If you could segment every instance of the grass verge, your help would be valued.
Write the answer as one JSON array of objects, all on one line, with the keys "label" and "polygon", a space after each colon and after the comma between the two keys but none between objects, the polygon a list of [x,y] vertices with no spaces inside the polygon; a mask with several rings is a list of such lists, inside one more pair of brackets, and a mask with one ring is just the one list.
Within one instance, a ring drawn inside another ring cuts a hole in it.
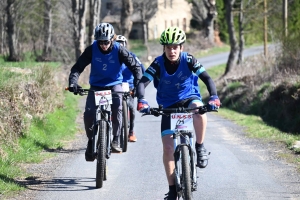
[{"label": "grass verge", "polygon": [[19,168],[21,163],[38,163],[52,155],[46,152],[50,150],[61,149],[67,141],[73,139],[76,132],[76,125],[75,120],[79,110],[78,109],[76,96],[75,96],[67,92],[63,107],[55,109],[55,111],[46,115],[43,119],[34,118],[32,123],[28,131],[12,145],[5,145],[1,146],[3,155],[1,155],[0,164],[0,196],[9,195],[16,191],[20,191],[24,189],[16,180],[26,178],[27,174]]},{"label": "grass verge", "polygon": [[[300,170],[300,160],[299,156],[293,156],[300,153],[300,149],[296,149],[292,147],[296,141],[300,141],[300,134],[291,134],[287,132],[282,131],[278,128],[267,124],[261,116],[253,114],[245,114],[238,112],[239,108],[230,109],[226,107],[221,107],[220,111],[218,115],[230,120],[237,124],[246,128],[245,130],[248,136],[248,137],[260,139],[267,142],[273,142],[283,144],[286,148],[291,150],[289,154],[282,153],[280,156],[288,161],[288,162],[296,164],[298,166],[298,170]],[[226,65],[218,65],[220,66],[213,67],[206,70],[213,79],[215,80],[221,76],[224,73]],[[204,83],[199,79],[199,85],[201,93],[205,103],[208,99],[208,92]],[[262,107],[265,102],[260,101],[258,106],[257,102],[253,102],[252,107]],[[239,83],[237,82],[232,84],[227,88],[231,89],[239,87]],[[279,109],[279,113],[283,107],[279,106],[277,108],[273,107],[273,110]],[[236,102],[239,107],[243,106],[243,103]],[[258,90],[256,97],[260,95]]]}]

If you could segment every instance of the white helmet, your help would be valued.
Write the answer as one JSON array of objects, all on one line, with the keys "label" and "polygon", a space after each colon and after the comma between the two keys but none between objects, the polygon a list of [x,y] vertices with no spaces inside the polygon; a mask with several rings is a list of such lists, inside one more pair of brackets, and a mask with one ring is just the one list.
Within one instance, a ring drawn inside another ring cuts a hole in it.
[{"label": "white helmet", "polygon": [[127,40],[125,36],[121,35],[117,35],[116,42],[122,43],[125,48],[127,45]]},{"label": "white helmet", "polygon": [[114,33],[115,35],[114,29],[112,25],[108,23],[101,23],[97,26],[96,27],[94,31],[94,39],[97,40],[110,40],[114,37]]}]

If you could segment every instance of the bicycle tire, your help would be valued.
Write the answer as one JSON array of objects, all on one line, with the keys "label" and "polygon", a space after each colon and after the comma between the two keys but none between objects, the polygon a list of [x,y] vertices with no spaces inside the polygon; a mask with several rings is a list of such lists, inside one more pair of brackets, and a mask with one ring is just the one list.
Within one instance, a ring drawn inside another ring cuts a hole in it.
[{"label": "bicycle tire", "polygon": [[100,120],[98,126],[98,142],[97,157],[96,176],[96,188],[102,188],[103,184],[103,181],[106,180],[106,138],[107,126],[105,121],[104,120]]},{"label": "bicycle tire", "polygon": [[122,148],[122,152],[127,152],[128,144],[128,137],[129,133],[128,122],[128,108],[127,103],[124,99],[122,102],[123,109],[122,110],[122,123],[121,130],[120,143]]},{"label": "bicycle tire", "polygon": [[182,174],[181,178],[182,194],[182,198],[185,200],[191,200],[192,198],[192,180],[191,167],[191,163],[189,157],[190,157],[189,152],[189,150],[187,146],[183,145],[182,147],[181,145],[181,158]]}]

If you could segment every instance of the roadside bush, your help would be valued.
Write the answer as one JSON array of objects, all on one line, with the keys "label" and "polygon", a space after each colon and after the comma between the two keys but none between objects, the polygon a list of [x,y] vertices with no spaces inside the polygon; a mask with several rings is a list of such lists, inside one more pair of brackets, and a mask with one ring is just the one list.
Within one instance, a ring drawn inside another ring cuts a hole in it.
[{"label": "roadside bush", "polygon": [[51,66],[44,64],[40,64],[25,69],[14,67],[0,67],[0,74],[1,78],[0,87],[0,103],[1,107],[0,112],[0,143],[13,143],[15,139],[23,135],[30,124],[32,118],[37,117],[42,118],[45,113],[50,112],[56,107],[60,106],[62,99],[62,90],[54,79],[53,68],[51,71]]}]

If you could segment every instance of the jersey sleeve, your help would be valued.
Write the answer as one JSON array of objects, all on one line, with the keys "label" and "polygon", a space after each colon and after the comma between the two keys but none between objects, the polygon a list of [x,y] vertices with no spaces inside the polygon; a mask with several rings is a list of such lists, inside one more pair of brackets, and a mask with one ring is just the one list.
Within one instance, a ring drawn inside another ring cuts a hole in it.
[{"label": "jersey sleeve", "polygon": [[187,59],[188,65],[191,71],[192,71],[198,76],[205,71],[205,69],[201,63],[193,56],[189,54],[188,53]]},{"label": "jersey sleeve", "polygon": [[85,50],[80,56],[76,62],[71,69],[71,71],[69,77],[69,82],[70,84],[75,83],[77,83],[80,75],[84,70],[86,66],[90,64],[92,60],[92,44],[85,49]]}]

